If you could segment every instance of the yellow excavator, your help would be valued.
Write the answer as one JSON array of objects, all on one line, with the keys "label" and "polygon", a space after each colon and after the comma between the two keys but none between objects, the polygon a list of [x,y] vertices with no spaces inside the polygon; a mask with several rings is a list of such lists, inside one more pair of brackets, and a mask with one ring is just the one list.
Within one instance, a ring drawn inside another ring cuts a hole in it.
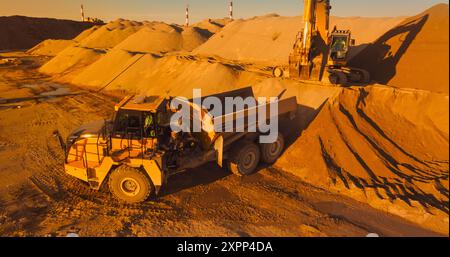
[{"label": "yellow excavator", "polygon": [[355,41],[351,36],[351,31],[347,30],[339,30],[335,27],[330,33],[329,28],[330,11],[331,9],[330,0],[304,0],[304,13],[303,17],[304,23],[304,29],[298,33],[292,52],[289,57],[289,68],[278,67],[274,67],[273,74],[276,77],[289,77],[294,79],[305,80],[320,81],[337,85],[346,85],[349,83],[353,83],[357,84],[370,82],[370,74],[366,71],[362,69],[347,67],[349,48],[355,45]]}]

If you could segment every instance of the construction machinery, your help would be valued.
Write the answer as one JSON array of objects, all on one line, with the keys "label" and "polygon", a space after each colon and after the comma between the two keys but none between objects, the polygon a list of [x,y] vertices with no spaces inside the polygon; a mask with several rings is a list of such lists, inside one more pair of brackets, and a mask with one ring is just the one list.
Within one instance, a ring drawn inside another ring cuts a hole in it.
[{"label": "construction machinery", "polygon": [[286,76],[294,79],[320,81],[337,85],[345,85],[348,83],[367,83],[371,80],[368,72],[357,68],[347,67],[350,47],[355,45],[355,41],[351,36],[351,31],[347,30],[339,30],[335,27],[330,33],[329,29],[331,4],[330,6],[330,0],[304,0],[304,13],[303,17],[304,23],[304,29],[298,33],[292,52],[289,57],[289,62],[288,67],[275,67],[272,74],[276,77],[281,77]]},{"label": "construction machinery", "polygon": [[[260,143],[259,132],[221,132],[203,129],[199,132],[177,132],[172,130],[171,117],[177,112],[169,104],[174,98],[167,98],[156,96],[128,96],[115,106],[114,118],[110,121],[99,121],[83,125],[72,132],[65,142],[58,131],[54,133],[65,153],[65,169],[66,173],[84,181],[94,190],[99,190],[102,185],[108,184],[110,191],[117,199],[129,203],[135,203],[144,201],[151,195],[158,195],[170,176],[174,174],[195,168],[207,163],[216,161],[218,165],[227,167],[234,173],[238,175],[248,175],[255,171],[260,160],[272,164],[282,153],[284,146],[284,137],[280,132],[274,142],[269,144]],[[270,103],[260,103],[256,106],[237,110],[214,118],[204,107],[198,105],[192,100],[181,99],[175,99],[180,102],[184,102],[200,113],[201,117],[212,117],[207,121],[214,127],[218,121],[223,121],[227,117],[245,117],[254,111],[270,108]],[[278,109],[277,118],[284,119],[293,119],[297,110],[297,104],[295,96],[282,100],[277,100]],[[243,90],[230,92],[224,96],[235,96]],[[245,126],[251,126],[249,120]],[[219,99],[224,99],[223,93]],[[258,121],[254,125],[259,126]]]}]

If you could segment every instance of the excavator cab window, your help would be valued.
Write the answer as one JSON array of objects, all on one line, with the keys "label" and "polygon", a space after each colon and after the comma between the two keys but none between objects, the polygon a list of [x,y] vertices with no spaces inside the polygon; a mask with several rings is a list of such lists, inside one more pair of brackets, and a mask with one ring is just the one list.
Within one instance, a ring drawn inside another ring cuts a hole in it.
[{"label": "excavator cab window", "polygon": [[330,55],[333,60],[342,60],[346,58],[348,50],[348,41],[349,41],[347,36],[333,36],[332,38],[331,53]]}]

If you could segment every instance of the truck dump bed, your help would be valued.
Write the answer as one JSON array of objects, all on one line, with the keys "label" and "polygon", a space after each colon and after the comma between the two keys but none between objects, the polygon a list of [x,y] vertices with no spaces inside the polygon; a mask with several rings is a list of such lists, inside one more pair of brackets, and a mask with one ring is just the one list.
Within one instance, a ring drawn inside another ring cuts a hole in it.
[{"label": "truck dump bed", "polygon": [[[217,138],[222,136],[223,140],[223,144],[225,148],[237,140],[249,133],[253,133],[259,131],[260,125],[259,123],[261,111],[265,111],[265,119],[261,119],[261,121],[265,122],[276,117],[278,119],[288,117],[292,118],[297,113],[297,101],[295,96],[284,99],[278,99],[271,103],[267,101],[265,102],[255,102],[253,106],[244,105],[243,108],[231,110],[225,107],[228,98],[232,98],[241,97],[244,101],[249,97],[255,99],[253,91],[251,87],[214,95],[210,95],[218,98],[222,105],[222,110],[218,109],[212,110],[207,110],[208,114],[212,117],[209,131],[203,131],[208,135],[202,139],[205,150],[211,148]],[[272,114],[271,105],[276,104],[278,110]],[[192,98],[189,102],[195,102]],[[228,128],[234,128],[230,132]],[[210,131],[213,127],[215,131]],[[240,122],[238,127],[238,121]]]}]

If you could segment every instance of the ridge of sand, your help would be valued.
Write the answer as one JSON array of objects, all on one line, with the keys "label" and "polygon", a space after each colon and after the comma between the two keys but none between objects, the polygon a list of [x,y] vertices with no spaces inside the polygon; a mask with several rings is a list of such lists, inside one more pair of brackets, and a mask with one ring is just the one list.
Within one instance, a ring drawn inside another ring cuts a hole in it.
[{"label": "ridge of sand", "polygon": [[[228,91],[246,86],[258,80],[258,75],[248,71],[236,69],[220,61],[213,58],[203,58],[186,54],[171,55],[162,57],[151,54],[132,54],[122,50],[112,52],[85,70],[72,81],[74,83],[99,89],[109,83],[107,90],[125,90],[129,92],[134,92],[142,94],[153,95],[167,94],[181,96],[192,97],[192,88],[201,88],[204,95]],[[108,72],[104,75],[97,73],[101,67]],[[119,66],[115,65],[116,61],[121,61]],[[114,61],[110,61],[111,57]]]},{"label": "ridge of sand", "polygon": [[93,26],[93,23],[85,23],[76,21],[52,19],[48,18],[39,18],[19,16],[10,16],[6,17],[2,16],[0,19],[0,50],[28,49],[47,39],[71,39],[73,38],[83,31]]},{"label": "ridge of sand", "polygon": [[438,4],[418,15],[407,19],[396,27],[388,31],[369,46],[351,61],[351,65],[364,68],[372,74],[373,79],[382,84],[386,84],[401,87],[422,89],[449,94],[449,54],[448,50],[449,42],[449,8],[448,4]]},{"label": "ridge of sand", "polygon": [[207,30],[212,33],[214,34],[218,32],[224,27],[231,22],[232,22],[232,20],[228,18],[225,18],[221,19],[206,19],[197,23],[193,24],[192,27],[196,27],[203,30]]},{"label": "ridge of sand", "polygon": [[[205,43],[196,49],[194,53],[205,55],[217,55],[223,58],[231,60],[241,60],[259,62],[270,62],[276,64],[286,64],[297,34],[303,26],[303,22],[301,17],[283,17],[276,15],[266,15],[244,20],[236,20],[230,23],[222,30]],[[331,17],[331,28],[335,25],[341,29],[351,29],[353,35],[356,40],[358,45],[371,42],[381,35],[386,31],[401,22],[404,19],[400,17],[394,18],[367,18],[355,17],[349,18]]]},{"label": "ridge of sand", "polygon": [[123,50],[131,52],[139,52],[163,54],[168,52],[172,52],[182,50],[190,51],[203,43],[211,36],[211,32],[207,31],[203,31],[196,27],[191,27],[185,28],[175,25],[170,25],[160,22],[154,22],[144,26],[138,31],[130,36],[115,47],[113,50]]}]

